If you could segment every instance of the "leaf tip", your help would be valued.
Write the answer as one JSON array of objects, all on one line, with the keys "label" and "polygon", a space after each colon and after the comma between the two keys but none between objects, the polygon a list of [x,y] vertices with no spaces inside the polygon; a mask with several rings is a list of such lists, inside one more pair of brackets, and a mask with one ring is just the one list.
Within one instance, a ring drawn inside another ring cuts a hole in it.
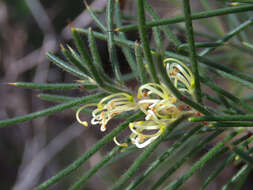
[{"label": "leaf tip", "polygon": [[60,43],[60,47],[62,51],[65,51],[66,50],[63,44]]},{"label": "leaf tip", "polygon": [[69,21],[69,25],[72,33],[73,32],[75,31],[75,27],[73,25],[71,21]]},{"label": "leaf tip", "polygon": [[90,9],[90,7],[87,2],[86,0],[83,0],[84,6],[85,4],[86,9]]},{"label": "leaf tip", "polygon": [[17,86],[17,83],[6,83],[9,85]]},{"label": "leaf tip", "polygon": [[116,28],[112,31],[117,32],[121,31],[120,30],[120,28]]}]

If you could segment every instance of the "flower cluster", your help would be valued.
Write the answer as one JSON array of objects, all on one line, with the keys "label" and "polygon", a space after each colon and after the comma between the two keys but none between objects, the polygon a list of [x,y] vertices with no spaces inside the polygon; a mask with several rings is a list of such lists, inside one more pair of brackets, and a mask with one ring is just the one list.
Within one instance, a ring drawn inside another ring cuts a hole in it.
[{"label": "flower cluster", "polygon": [[99,103],[95,104],[96,103],[87,104],[79,108],[77,112],[76,113],[76,117],[79,123],[80,123],[85,126],[88,126],[88,123],[86,121],[82,121],[79,117],[80,112],[84,109],[88,107],[94,106],[98,107],[92,112],[93,119],[92,117],[91,124],[93,125],[97,125],[97,124],[101,125],[100,131],[105,131],[106,129],[106,125],[112,117],[113,117],[123,112],[130,111],[136,109],[136,104],[133,97],[130,95],[126,93],[117,93],[104,97]]},{"label": "flower cluster", "polygon": [[[94,106],[98,107],[91,113],[93,117],[90,124],[94,125],[99,124],[101,127],[101,131],[106,131],[106,126],[110,119],[123,112],[137,110],[141,110],[145,115],[144,121],[137,121],[129,124],[129,128],[132,132],[130,136],[131,142],[139,148],[145,147],[148,145],[161,135],[167,126],[182,115],[188,113],[197,113],[192,108],[178,100],[168,88],[162,83],[158,84],[154,83],[148,83],[139,87],[137,97],[134,97],[126,93],[116,93],[103,98],[98,104],[87,104],[79,108],[76,113],[77,121],[85,126],[89,124],[85,121],[81,121],[79,117],[80,111],[87,107]],[[189,68],[180,61],[172,58],[166,58],[164,62],[168,75],[176,88],[181,92],[188,96],[193,96],[194,92],[194,78]],[[118,146],[126,147],[128,143],[119,143],[115,136],[114,141]]]},{"label": "flower cluster", "polygon": [[192,73],[188,67],[182,62],[176,59],[172,58],[168,58],[164,60],[164,62],[166,69],[168,75],[173,82],[175,87],[180,91],[186,95],[193,96],[194,96],[195,82],[194,77]]}]

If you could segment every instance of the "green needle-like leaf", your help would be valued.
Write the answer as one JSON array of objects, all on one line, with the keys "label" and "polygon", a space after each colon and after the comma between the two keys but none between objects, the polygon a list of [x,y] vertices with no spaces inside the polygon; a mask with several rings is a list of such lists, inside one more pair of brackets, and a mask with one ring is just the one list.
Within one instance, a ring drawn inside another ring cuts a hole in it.
[{"label": "green needle-like leaf", "polygon": [[[231,162],[235,159],[236,155],[237,154],[231,154],[228,159],[227,159],[223,162],[220,165],[206,180],[203,185],[202,185],[200,190],[204,190],[208,185],[209,184],[215,179],[217,175],[219,175],[221,171],[223,171],[224,168],[230,164],[231,164]],[[243,147],[247,146],[251,141],[252,143],[253,138],[252,137],[248,138],[243,144],[242,147]]]},{"label": "green needle-like leaf", "polygon": [[[161,26],[161,30],[170,38],[175,45],[175,46],[179,46],[181,43],[177,37],[169,28],[165,26]],[[145,8],[150,15],[152,16],[153,20],[158,21],[160,20],[159,16],[152,8],[148,3],[147,1],[144,1],[144,4]]]},{"label": "green needle-like leaf", "polygon": [[97,17],[94,12],[89,6],[85,0],[84,0],[84,4],[85,4],[87,10],[95,23],[96,23],[100,30],[102,30],[102,32],[106,32],[107,31],[106,28]]},{"label": "green needle-like leaf", "polygon": [[[131,68],[131,69],[136,76],[138,76],[137,68],[136,65],[135,60],[133,55],[133,51],[131,50],[127,47],[122,46],[121,48],[124,55],[128,63]],[[122,26],[122,20],[120,11],[120,7],[119,0],[116,0],[115,3],[115,11],[116,23],[117,27],[118,27]],[[126,35],[122,32],[117,33],[119,34],[119,38],[127,40],[125,39],[127,39]]]},{"label": "green needle-like leaf", "polygon": [[223,186],[222,190],[228,190],[230,188],[233,183],[234,183],[241,177],[246,173],[249,173],[251,169],[252,168],[248,165],[243,166],[239,171],[238,171],[236,175],[234,175],[230,181],[225,185]]},{"label": "green needle-like leaf", "polygon": [[140,46],[138,42],[136,42],[136,46],[135,51],[136,60],[138,68],[139,75],[141,83],[144,84],[148,82],[147,77],[147,75],[145,67],[143,60],[141,47]]},{"label": "green needle-like leaf", "polygon": [[[253,20],[251,19],[250,19],[241,24],[231,31],[225,35],[224,36],[224,37],[216,41],[216,43],[220,43],[221,46],[223,44],[239,33],[244,30],[249,26],[251,25]],[[208,48],[201,52],[200,55],[202,56],[206,55],[215,49],[217,47],[212,47]]]},{"label": "green needle-like leaf", "polygon": [[137,0],[138,16],[138,28],[140,36],[141,42],[143,49],[144,54],[148,64],[149,71],[151,75],[152,81],[158,83],[159,80],[157,75],[156,74],[154,63],[153,64],[153,59],[151,53],[151,49],[150,51],[148,36],[146,28],[145,14],[143,0]]},{"label": "green needle-like leaf", "polygon": [[198,64],[196,54],[195,44],[193,28],[192,23],[191,16],[191,12],[190,1],[188,0],[183,0],[184,9],[185,17],[186,34],[188,43],[189,45],[189,51],[191,63],[194,79],[195,95],[197,102],[202,103],[201,92],[200,84]]},{"label": "green needle-like leaf", "polygon": [[34,189],[35,190],[45,190],[49,188],[51,186],[56,183],[64,177],[70,174],[76,170],[78,168],[87,160],[99,150],[106,144],[110,142],[110,141],[122,131],[128,127],[129,123],[134,121],[141,117],[144,114],[140,113],[137,113],[139,114],[136,114],[131,117],[126,121],[118,127],[116,128],[103,138],[94,145],[85,153],[79,158],[71,164],[66,168],[61,171],[54,176],[49,179]]},{"label": "green needle-like leaf", "polygon": [[[245,85],[253,87],[251,83],[253,83],[253,77],[247,74],[240,72],[237,70],[232,69],[232,68],[215,62],[211,60],[204,57],[198,56],[197,57],[200,62],[201,63],[208,66],[212,68],[223,72],[227,74],[226,76],[229,76],[235,78],[236,81],[239,82],[246,84]],[[176,53],[168,51],[165,51],[165,55],[172,58],[178,59],[185,62],[189,62],[189,59],[186,57]],[[123,45],[134,49],[135,47],[135,43],[129,40],[122,40],[118,38],[115,38],[115,43],[119,45]],[[97,32],[94,32],[94,36],[100,39],[106,40],[107,39],[105,35]],[[79,29],[75,29],[79,32],[87,35],[89,30],[77,28]],[[154,51],[155,54],[158,53]]]},{"label": "green needle-like leaf", "polygon": [[[209,47],[207,48],[213,47],[217,47],[221,45],[221,43],[215,42],[195,42],[195,48],[202,48]],[[188,43],[184,43],[180,45],[179,45],[177,49],[179,51],[184,50],[189,48],[189,44]]]},{"label": "green needle-like leaf", "polygon": [[236,147],[231,147],[231,150],[237,154],[241,159],[245,161],[251,166],[253,166],[253,157],[249,155],[250,154],[246,152],[240,148]]},{"label": "green needle-like leaf", "polygon": [[76,97],[64,96],[60,95],[50,94],[42,93],[38,95],[39,98],[47,101],[56,102],[60,103],[69,101],[79,99]]},{"label": "green needle-like leaf", "polygon": [[109,55],[110,60],[112,64],[113,70],[117,80],[121,83],[123,82],[122,79],[121,73],[120,71],[119,62],[117,57],[116,50],[114,43],[114,31],[113,33],[114,27],[113,19],[114,17],[114,0],[107,0],[106,16],[107,20],[107,40]]},{"label": "green needle-like leaf", "polygon": [[133,176],[140,166],[154,150],[154,149],[158,147],[158,146],[170,132],[186,118],[184,115],[183,117],[182,117],[178,119],[165,129],[164,133],[161,134],[152,144],[148,146],[145,150],[131,166],[120,178],[110,189],[111,190],[115,190],[122,189],[122,187],[127,181],[129,179]]},{"label": "green needle-like leaf", "polygon": [[110,84],[114,84],[114,81],[109,78],[105,73],[103,69],[103,67],[101,59],[99,55],[98,51],[94,37],[94,36],[93,32],[91,28],[89,28],[88,39],[90,49],[92,57],[94,63],[96,68],[97,68],[99,75],[101,75],[104,80]]},{"label": "green needle-like leaf", "polygon": [[87,181],[87,180],[91,177],[101,168],[105,165],[119,153],[123,148],[124,147],[115,147],[114,149],[105,156],[104,157],[101,161],[94,166],[77,181],[74,185],[69,188],[69,190],[77,190],[81,188]]},{"label": "green needle-like leaf", "polygon": [[87,67],[91,73],[95,81],[100,85],[103,85],[102,80],[99,75],[97,70],[92,61],[88,53],[88,51],[84,44],[84,43],[81,39],[81,38],[77,32],[76,32],[75,28],[72,27],[71,29],[74,40],[80,54]]},{"label": "green needle-like leaf", "polygon": [[190,170],[189,170],[183,175],[170,184],[163,189],[167,190],[169,189],[171,190],[175,190],[177,189],[197,171],[207,163],[207,161],[215,157],[224,147],[224,143],[226,143],[230,141],[230,140],[241,132],[241,130],[240,130],[233,132],[229,135],[221,142],[220,142],[214,147],[206,154],[201,158],[200,159],[197,163],[194,164]]},{"label": "green needle-like leaf", "polygon": [[[192,20],[196,20],[205,18],[221,16],[222,15],[224,15],[236,13],[249,11],[253,10],[253,5],[240,5],[242,6],[229,7],[212,10],[204,11],[197,13],[193,13],[191,17]],[[171,24],[183,22],[185,21],[184,16],[177,16],[177,17],[166,19],[162,19],[158,21],[153,21],[146,24],[146,27],[149,28],[156,26],[166,25]],[[132,25],[128,25],[120,28],[117,28],[116,31],[126,31],[135,30],[138,28],[137,25],[133,24]]]},{"label": "green needle-like leaf", "polygon": [[68,72],[80,78],[87,79],[89,78],[89,76],[81,72],[75,68],[70,65],[69,65],[63,61],[59,58],[52,54],[52,53],[49,52],[45,55],[47,55],[49,59],[59,67]]},{"label": "green needle-like leaf", "polygon": [[201,129],[202,126],[196,126],[188,132],[186,133],[170,147],[167,151],[163,153],[152,163],[151,163],[149,168],[140,176],[128,186],[127,190],[132,190],[134,189],[158,167],[165,161],[185,143],[190,138]]},{"label": "green needle-like leaf", "polygon": [[209,78],[205,76],[205,78],[203,77],[200,78],[202,82],[214,90],[218,93],[228,98],[235,103],[240,105],[245,108],[251,112],[253,111],[253,108],[247,104],[242,100],[238,98],[234,95],[228,92],[222,88],[217,85],[213,82]]},{"label": "green needle-like leaf", "polygon": [[105,96],[103,95],[105,94],[100,94],[96,95],[92,95],[80,98],[76,100],[70,101],[66,103],[55,106],[47,109],[32,113],[22,116],[17,117],[10,119],[0,121],[0,127],[5,127],[3,126],[11,125],[23,122],[28,121],[35,119],[39,117],[50,115],[54,113],[59,112],[66,109],[82,104],[83,104],[95,99],[99,99]]},{"label": "green needle-like leaf", "polygon": [[253,121],[253,115],[247,114],[243,115],[231,115],[227,116],[225,115],[211,116],[195,117],[191,117],[190,116],[189,121],[193,122],[208,121]]},{"label": "green needle-like leaf", "polygon": [[19,87],[31,89],[48,90],[64,90],[77,89],[80,85],[81,84],[75,83],[68,83],[70,84],[64,83],[56,83],[42,84],[27,82],[17,82],[13,83],[8,83],[9,85],[13,85]]},{"label": "green needle-like leaf", "polygon": [[201,141],[198,145],[194,146],[191,150],[187,152],[185,156],[180,160],[179,160],[162,175],[150,189],[154,190],[156,189],[168,178],[180,167],[193,155],[197,152],[201,150],[201,149],[204,145],[212,140],[216,137],[221,133],[224,131],[220,130],[217,130],[217,131],[210,135],[205,139]]},{"label": "green needle-like leaf", "polygon": [[88,53],[88,51],[84,44],[83,43],[79,34],[76,30],[76,28],[72,28],[74,27],[71,28],[72,32],[75,42],[76,45],[80,53],[88,68],[97,84],[103,89],[107,90],[107,91],[115,93],[115,92],[126,91],[119,88],[118,88],[111,84],[106,84],[106,82],[104,82],[99,73],[98,69],[92,61]]},{"label": "green needle-like leaf", "polygon": [[89,73],[86,67],[86,66],[81,59],[78,59],[76,54],[75,54],[76,56],[73,56],[71,52],[66,49],[65,48],[62,44],[61,47],[61,49],[64,56],[67,58],[69,62],[75,65],[78,69],[84,73],[84,74],[89,75]]}]

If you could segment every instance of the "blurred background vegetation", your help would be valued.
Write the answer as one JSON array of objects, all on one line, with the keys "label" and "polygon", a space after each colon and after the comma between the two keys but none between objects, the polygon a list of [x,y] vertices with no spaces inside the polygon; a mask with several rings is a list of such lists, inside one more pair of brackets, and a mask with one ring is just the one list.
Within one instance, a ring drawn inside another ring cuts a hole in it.
[{"label": "blurred background vegetation", "polygon": [[[72,43],[68,22],[71,21],[74,26],[86,28],[90,26],[95,27],[81,0],[72,1],[50,0],[1,0],[0,5],[0,95],[0,120],[10,118],[43,109],[54,104],[39,100],[37,91],[23,89],[5,85],[9,82],[21,81],[42,83],[49,82],[73,82],[76,78],[67,74],[50,63],[44,53],[48,51],[58,54],[60,43]],[[33,121],[7,127],[0,130],[0,190],[28,190],[55,174],[88,149],[103,136],[97,128],[87,130],[75,123],[74,110],[67,110],[49,117],[44,117]],[[139,152],[134,153],[130,154],[120,161],[106,167],[92,178],[85,189],[107,189],[132,162]],[[209,22],[198,21],[194,22],[195,28],[207,34],[215,36],[222,36],[226,32],[235,27],[223,17],[219,19],[209,19]],[[151,4],[161,17],[168,18],[182,13],[181,1],[149,0]],[[65,189],[65,184],[72,184],[79,174],[96,164],[115,144],[111,143],[94,155],[90,161],[71,177],[65,179],[50,189]],[[226,62],[240,70],[251,69],[247,63],[252,62],[246,52],[245,54],[231,54],[226,57]],[[232,165],[223,171],[221,175],[210,185],[208,189],[217,189],[238,170],[239,166]],[[103,12],[106,6],[106,0],[87,1],[93,10],[97,10],[98,15],[102,22],[105,22]],[[129,16],[135,16],[136,10],[134,0],[122,0],[121,5],[122,11]],[[106,70],[110,75],[106,43],[98,39],[97,43]],[[198,189],[200,182],[205,174],[204,170],[183,185],[185,189]],[[197,0],[192,3],[193,12],[207,9]],[[228,89],[241,91],[231,82],[222,81],[218,82]],[[184,31],[177,29],[173,30],[182,42],[186,41]],[[209,1],[212,9],[223,6],[223,1]],[[121,62],[121,70],[126,73],[130,70],[122,57]],[[129,31],[128,38],[132,40],[138,39],[138,33]],[[248,60],[244,69],[239,65],[232,65],[239,60]],[[66,95],[77,96],[88,92],[76,90]],[[169,40],[164,42],[166,47],[173,49]],[[245,189],[251,189],[250,176]],[[212,24],[216,25],[216,32],[209,28]],[[225,59],[219,57],[223,52],[214,55],[220,60]],[[190,167],[190,163],[182,168],[179,172]],[[157,151],[161,150],[167,146],[163,144]],[[197,41],[205,39],[204,37],[197,37]],[[154,178],[144,184],[150,184]],[[250,92],[240,91],[246,95]],[[207,151],[212,145],[205,147]],[[60,90],[57,94],[64,94]],[[125,22],[132,23],[131,19]],[[121,51],[117,52],[121,57]],[[131,84],[134,88],[135,82]],[[111,125],[116,125],[117,121]],[[209,167],[213,166],[211,162]]]}]

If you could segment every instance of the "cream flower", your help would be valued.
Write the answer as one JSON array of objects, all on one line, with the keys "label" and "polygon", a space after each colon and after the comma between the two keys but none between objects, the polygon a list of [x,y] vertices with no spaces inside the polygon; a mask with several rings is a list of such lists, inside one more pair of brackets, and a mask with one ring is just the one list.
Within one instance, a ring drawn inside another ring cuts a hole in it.
[{"label": "cream flower", "polygon": [[148,83],[141,86],[138,91],[138,98],[139,98],[137,103],[139,107],[146,115],[146,120],[153,120],[157,122],[161,119],[168,119],[176,117],[178,117],[181,115],[181,111],[177,107],[177,99],[164,84]]},{"label": "cream flower", "polygon": [[169,77],[173,82],[175,87],[180,91],[189,95],[191,96],[195,95],[194,94],[195,85],[194,80],[195,82],[194,77],[190,69],[182,62],[176,59],[172,58],[167,58],[162,62],[165,64],[167,73]]},{"label": "cream flower", "polygon": [[129,124],[129,127],[132,132],[132,133],[130,136],[131,142],[137,146],[135,147],[142,148],[143,148],[147,146],[151,143],[163,133],[166,127],[167,123],[167,122],[164,123],[161,121],[158,123],[152,120],[148,120],[150,121],[142,121],[134,122]]},{"label": "cream flower", "polygon": [[93,119],[92,117],[91,124],[93,125],[97,125],[97,124],[101,125],[100,131],[105,131],[106,129],[106,125],[109,121],[110,119],[119,114],[123,112],[130,111],[136,109],[136,104],[132,96],[126,93],[117,93],[104,97],[99,103],[95,104],[88,104],[81,107],[80,107],[76,113],[76,117],[79,123],[83,124],[84,126],[88,126],[88,125],[87,121],[81,121],[79,117],[80,111],[84,109],[85,108],[93,106],[97,106],[97,107],[92,113]]},{"label": "cream flower", "polygon": [[141,121],[130,123],[129,127],[132,132],[130,138],[133,144],[135,144],[138,148],[142,148],[147,146],[160,136],[169,125],[171,123],[177,119],[183,114],[190,113],[195,113],[195,111],[188,106],[178,100],[164,84],[148,83],[141,86],[138,91],[138,99],[137,104],[140,110],[144,112],[146,116],[145,121]]}]

